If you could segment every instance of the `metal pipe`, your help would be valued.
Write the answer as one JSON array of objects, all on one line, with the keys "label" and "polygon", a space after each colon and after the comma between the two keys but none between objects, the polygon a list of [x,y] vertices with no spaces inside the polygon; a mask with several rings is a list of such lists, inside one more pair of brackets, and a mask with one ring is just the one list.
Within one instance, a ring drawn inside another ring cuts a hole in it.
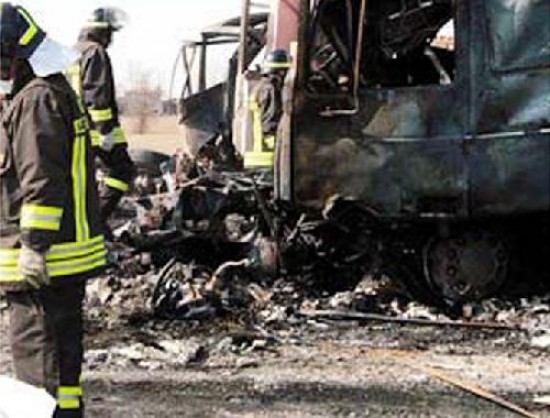
[{"label": "metal pipe", "polygon": [[437,71],[440,79],[440,84],[444,85],[448,85],[452,82],[451,78],[444,67],[439,59],[433,50],[430,46],[426,46],[424,50],[424,55],[430,60]]},{"label": "metal pipe", "polygon": [[488,401],[500,406],[521,416],[527,418],[540,418],[540,416],[525,409],[516,404],[509,401],[479,386],[431,367],[420,365],[415,362],[407,362],[406,364],[412,368],[427,374],[446,383],[454,386]]},{"label": "metal pipe", "polygon": [[251,0],[242,0],[241,23],[239,41],[238,68],[238,73],[240,74],[244,73],[246,64],[246,59],[245,61],[246,54],[248,34],[248,29],[250,17],[250,10]]},{"label": "metal pipe", "polygon": [[[243,97],[244,83],[244,74],[246,67],[246,56],[248,36],[248,29],[250,17],[250,12],[251,0],[242,0],[242,7],[240,24],[239,43],[237,69],[235,80],[235,85],[233,117],[233,140],[235,140],[246,144],[246,129],[239,125],[244,122],[238,116],[243,110],[243,106],[247,99]],[[246,149],[246,146],[241,145],[236,147],[242,152]]]},{"label": "metal pipe", "polygon": [[357,41],[354,64],[353,75],[353,107],[350,109],[346,109],[326,110],[321,112],[321,116],[327,117],[336,116],[350,116],[356,114],[359,110],[358,89],[359,91],[361,59],[363,46],[365,23],[365,17],[367,4],[367,0],[362,0],[359,16]]},{"label": "metal pipe", "polygon": [[328,310],[303,310],[299,311],[299,315],[311,318],[320,318],[337,320],[368,321],[407,324],[421,326],[450,327],[459,328],[484,329],[492,330],[513,331],[523,331],[520,326],[510,325],[492,322],[471,322],[444,320],[431,320],[412,318],[402,318],[370,313],[366,313],[349,310]]},{"label": "metal pipe", "polygon": [[357,100],[360,78],[360,69],[362,52],[363,44],[365,20],[365,16],[367,4],[367,0],[362,0],[361,5],[359,21],[358,28],[358,36],[356,50],[355,58],[354,77],[354,92],[353,90],[354,98]]},{"label": "metal pipe", "polygon": [[198,91],[201,92],[206,89],[206,77],[207,55],[207,40],[203,37],[201,44],[200,66],[199,71],[199,84]]}]

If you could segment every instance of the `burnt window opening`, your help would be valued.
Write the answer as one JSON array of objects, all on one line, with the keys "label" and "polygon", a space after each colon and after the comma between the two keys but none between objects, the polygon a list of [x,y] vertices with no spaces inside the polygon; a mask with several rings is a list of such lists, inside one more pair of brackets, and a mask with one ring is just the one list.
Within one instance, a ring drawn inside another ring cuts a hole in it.
[{"label": "burnt window opening", "polygon": [[[359,88],[368,89],[450,84],[455,78],[455,63],[453,19],[454,9],[452,0],[367,0],[364,20],[359,77]],[[353,91],[355,58],[357,48],[359,19],[362,0],[315,0],[312,10],[312,16],[308,42],[309,52],[307,86],[309,91],[315,93],[344,93]]]},{"label": "burnt window opening", "polygon": [[550,4],[549,0],[528,2],[521,0],[486,0],[485,4],[488,26],[488,44],[491,48],[491,61],[493,69],[500,72],[510,72],[537,69],[545,69],[550,67]]}]

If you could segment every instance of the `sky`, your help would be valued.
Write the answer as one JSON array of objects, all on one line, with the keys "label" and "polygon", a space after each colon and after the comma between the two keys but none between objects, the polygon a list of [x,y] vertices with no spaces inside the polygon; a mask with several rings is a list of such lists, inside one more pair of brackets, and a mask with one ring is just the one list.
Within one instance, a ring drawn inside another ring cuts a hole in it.
[{"label": "sky", "polygon": [[[113,6],[124,10],[130,19],[127,26],[115,35],[114,42],[109,51],[113,64],[116,81],[122,91],[132,86],[143,74],[147,74],[153,84],[158,85],[168,94],[173,67],[182,41],[197,39],[201,28],[240,14],[241,0],[112,0],[108,2],[95,0],[12,0],[12,3],[22,5],[29,11],[36,21],[53,39],[68,45],[74,45],[82,24],[95,8],[105,6]],[[180,93],[178,87],[173,95]]]},{"label": "sky", "polygon": [[[127,26],[115,35],[113,44],[109,49],[119,93],[135,86],[146,74],[152,86],[159,86],[163,91],[165,97],[178,97],[181,90],[182,71],[181,60],[174,88],[170,91],[173,68],[181,45],[184,40],[198,40],[200,29],[226,19],[239,15],[241,10],[241,0],[10,0],[15,4],[21,4],[29,11],[36,21],[53,39],[68,45],[74,45],[81,27],[93,10],[98,7],[107,6],[117,7],[125,11],[129,18]],[[231,52],[214,49],[211,53],[219,63],[223,62]],[[220,81],[226,74],[220,69],[214,76]],[[257,0],[252,4],[261,2]]]}]

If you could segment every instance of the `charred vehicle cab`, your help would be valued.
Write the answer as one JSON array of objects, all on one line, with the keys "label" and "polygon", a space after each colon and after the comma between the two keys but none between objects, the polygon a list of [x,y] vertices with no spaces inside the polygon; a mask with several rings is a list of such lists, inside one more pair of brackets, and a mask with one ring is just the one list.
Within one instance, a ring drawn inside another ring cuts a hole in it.
[{"label": "charred vehicle cab", "polygon": [[[469,219],[490,216],[548,211],[550,200],[549,174],[550,94],[550,1],[489,0],[484,2],[418,1],[340,1],[322,0],[314,4],[308,17],[310,24],[301,48],[293,111],[292,154],[293,169],[288,178],[292,198],[315,204],[336,193],[358,197],[387,217]],[[430,45],[437,33],[447,22],[454,22],[455,46],[451,51]]]},{"label": "charred vehicle cab", "polygon": [[[415,261],[431,285],[449,299],[476,298],[492,292],[503,283],[511,268],[510,252],[517,244],[509,237],[520,224],[540,221],[541,227],[549,216],[550,194],[550,1],[487,0],[483,2],[415,1],[318,0],[301,2],[295,79],[287,94],[293,99],[287,108],[288,128],[281,130],[277,188],[280,196],[303,204],[320,206],[332,195],[352,196],[363,202],[389,224],[403,227],[402,238],[406,240],[407,224],[422,229],[423,241],[411,249],[421,259]],[[454,45],[442,47],[433,41],[445,25],[453,25]],[[539,248],[547,246],[547,239],[534,245]]]},{"label": "charred vehicle cab", "polygon": [[[483,297],[496,291],[512,273],[514,280],[523,280],[514,260],[516,254],[548,251],[548,225],[550,202],[550,0],[496,0],[474,1],[428,0],[273,0],[262,38],[267,51],[286,47],[294,58],[283,89],[284,111],[277,137],[274,167],[276,197],[297,204],[320,209],[334,195],[350,197],[361,203],[375,219],[386,256],[423,276],[431,288],[450,302]],[[247,94],[254,79],[248,66],[259,45],[251,52],[250,0],[243,0],[239,56],[233,63],[227,83],[235,86],[233,107],[226,121],[233,126],[232,141],[242,154],[251,146]]]},{"label": "charred vehicle cab", "polygon": [[[184,42],[181,48],[177,64],[180,64],[184,76],[178,106],[179,122],[183,130],[186,150],[194,157],[216,143],[226,147],[231,144],[232,134],[231,126],[233,117],[235,98],[236,80],[239,57],[240,29],[243,23],[240,16],[208,26],[201,31],[199,39]],[[243,65],[248,66],[265,46],[265,33],[269,13],[259,12],[247,15],[246,23],[247,33]]]}]

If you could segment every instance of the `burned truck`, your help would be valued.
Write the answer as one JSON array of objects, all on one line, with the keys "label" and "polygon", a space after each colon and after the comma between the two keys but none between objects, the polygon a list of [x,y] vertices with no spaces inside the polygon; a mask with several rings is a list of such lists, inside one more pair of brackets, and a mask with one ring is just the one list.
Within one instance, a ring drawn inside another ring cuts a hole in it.
[{"label": "burned truck", "polygon": [[277,137],[274,167],[275,178],[274,191],[277,200],[312,208],[322,208],[329,199],[340,195],[357,203],[368,215],[375,249],[384,260],[379,265],[399,266],[403,275],[422,276],[429,288],[451,302],[484,297],[498,290],[509,277],[520,281],[528,274],[522,255],[548,254],[548,232],[550,200],[550,0],[496,0],[476,1],[426,0],[273,0],[270,13],[259,24],[249,12],[250,1],[244,0],[238,49],[231,62],[221,99],[223,127],[231,127],[231,140],[242,154],[251,146],[247,93],[256,78],[250,64],[263,46],[267,51],[282,47],[290,50],[293,60],[283,89],[284,110]]},{"label": "burned truck", "polygon": [[[239,47],[242,18],[236,17],[206,27],[201,31],[199,39],[186,41],[182,44],[174,72],[175,73],[180,66],[183,74],[183,81],[178,105],[179,123],[183,127],[185,148],[192,157],[199,155],[209,146],[217,144],[224,148],[232,148],[232,124],[235,100],[237,71],[239,58]],[[269,14],[262,12],[247,15],[246,32],[243,65],[249,66],[265,46],[265,36]]]}]

